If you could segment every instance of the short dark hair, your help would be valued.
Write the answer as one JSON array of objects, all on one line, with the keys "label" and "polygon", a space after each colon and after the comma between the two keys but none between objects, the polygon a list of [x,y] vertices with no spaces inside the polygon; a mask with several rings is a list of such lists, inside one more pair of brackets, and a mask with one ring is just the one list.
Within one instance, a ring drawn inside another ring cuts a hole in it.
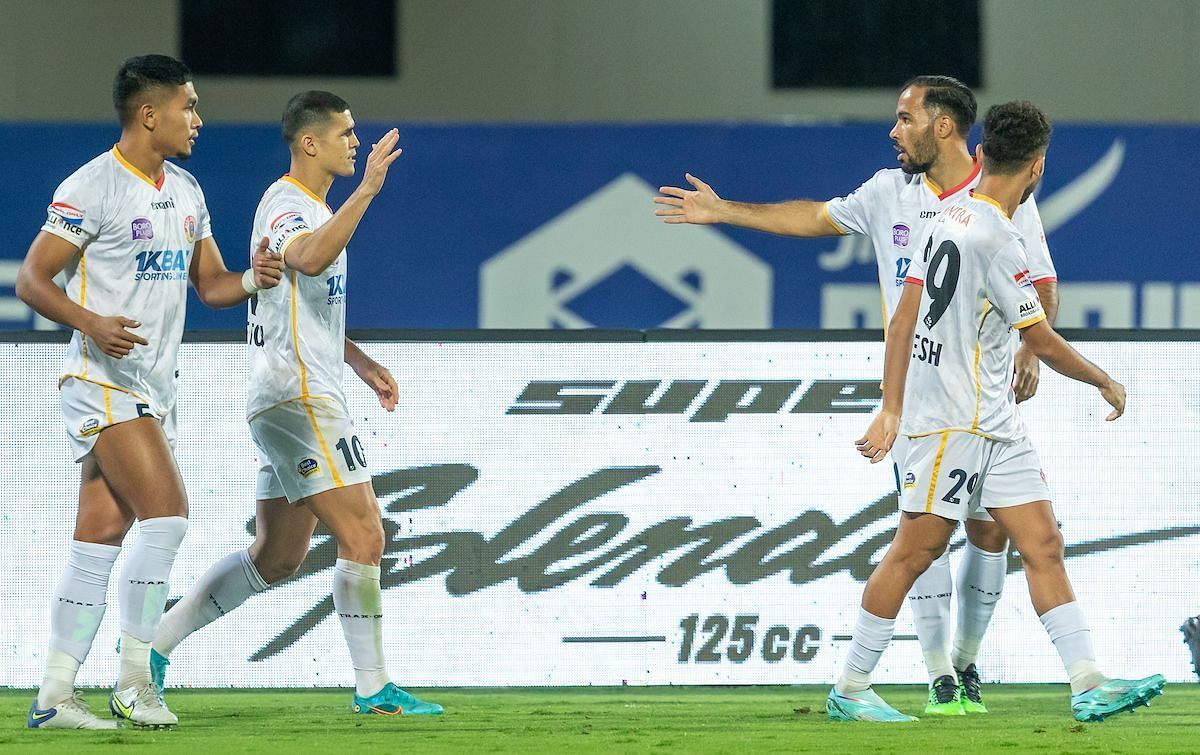
[{"label": "short dark hair", "polygon": [[343,99],[327,91],[311,90],[294,95],[286,104],[281,121],[282,132],[285,142],[290,144],[305,130],[316,124],[328,121],[331,114],[344,112],[349,109],[348,103]]},{"label": "short dark hair", "polygon": [[991,107],[986,114],[983,125],[982,143],[984,167],[989,172],[1011,175],[1019,170],[1046,148],[1049,142],[1052,128],[1044,113],[1028,101],[1012,101]]},{"label": "short dark hair", "polygon": [[959,134],[965,138],[968,134],[977,116],[977,101],[973,92],[964,83],[953,77],[941,75],[919,75],[910,79],[902,86],[900,91],[916,86],[924,88],[923,106],[928,113],[943,113],[951,117]]},{"label": "short dark hair", "polygon": [[179,60],[165,55],[152,54],[128,58],[121,66],[116,75],[113,86],[113,103],[122,126],[126,126],[133,121],[136,110],[142,103],[137,101],[137,97],[148,90],[156,88],[181,86],[192,80],[192,74],[188,67]]}]

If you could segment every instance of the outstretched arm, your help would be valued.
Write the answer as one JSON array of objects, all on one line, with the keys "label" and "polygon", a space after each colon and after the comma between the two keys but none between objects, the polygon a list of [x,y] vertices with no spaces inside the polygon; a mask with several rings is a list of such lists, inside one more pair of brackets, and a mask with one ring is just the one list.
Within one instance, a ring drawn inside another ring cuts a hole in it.
[{"label": "outstretched arm", "polygon": [[285,247],[285,264],[290,268],[308,276],[318,275],[331,265],[347,245],[371,202],[382,188],[390,166],[402,153],[402,149],[396,148],[399,137],[396,128],[388,132],[374,145],[367,159],[360,184],[329,221],[313,232],[298,237]]},{"label": "outstretched arm", "polygon": [[844,235],[843,231],[834,224],[825,211],[825,202],[798,200],[767,204],[755,204],[725,200],[719,197],[709,185],[689,173],[684,175],[694,190],[670,186],[660,187],[661,196],[655,198],[654,203],[665,206],[654,213],[669,224],[689,223],[694,224],[723,223],[781,235],[800,237],[819,237]]}]

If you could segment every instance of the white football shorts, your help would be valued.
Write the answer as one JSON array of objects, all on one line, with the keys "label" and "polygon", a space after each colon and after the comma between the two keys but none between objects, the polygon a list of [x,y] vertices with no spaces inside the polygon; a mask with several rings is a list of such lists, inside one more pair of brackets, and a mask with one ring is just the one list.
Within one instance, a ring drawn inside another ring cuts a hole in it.
[{"label": "white football shorts", "polygon": [[171,448],[175,448],[176,414],[174,407],[164,413],[153,411],[148,401],[123,389],[74,377],[67,377],[60,386],[60,398],[63,417],[67,432],[70,437],[74,461],[78,462],[91,452],[101,432],[112,425],[147,416],[158,419]]}]

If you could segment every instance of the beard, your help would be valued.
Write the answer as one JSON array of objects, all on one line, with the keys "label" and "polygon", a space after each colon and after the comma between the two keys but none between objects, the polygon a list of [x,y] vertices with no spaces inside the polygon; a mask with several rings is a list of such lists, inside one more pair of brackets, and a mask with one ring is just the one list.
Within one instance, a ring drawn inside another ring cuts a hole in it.
[{"label": "beard", "polygon": [[916,139],[912,145],[912,149],[905,151],[905,159],[901,159],[900,166],[904,173],[911,175],[928,172],[936,160],[937,154],[937,147],[931,126],[922,136]]}]

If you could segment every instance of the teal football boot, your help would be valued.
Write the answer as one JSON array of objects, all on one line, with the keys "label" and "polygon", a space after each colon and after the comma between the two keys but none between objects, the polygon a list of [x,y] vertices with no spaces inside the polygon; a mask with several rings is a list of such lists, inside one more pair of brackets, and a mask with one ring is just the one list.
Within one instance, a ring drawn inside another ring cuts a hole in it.
[{"label": "teal football boot", "polygon": [[389,681],[380,691],[369,697],[354,696],[352,709],[355,714],[409,715],[438,715],[443,713],[442,706],[420,700]]}]

